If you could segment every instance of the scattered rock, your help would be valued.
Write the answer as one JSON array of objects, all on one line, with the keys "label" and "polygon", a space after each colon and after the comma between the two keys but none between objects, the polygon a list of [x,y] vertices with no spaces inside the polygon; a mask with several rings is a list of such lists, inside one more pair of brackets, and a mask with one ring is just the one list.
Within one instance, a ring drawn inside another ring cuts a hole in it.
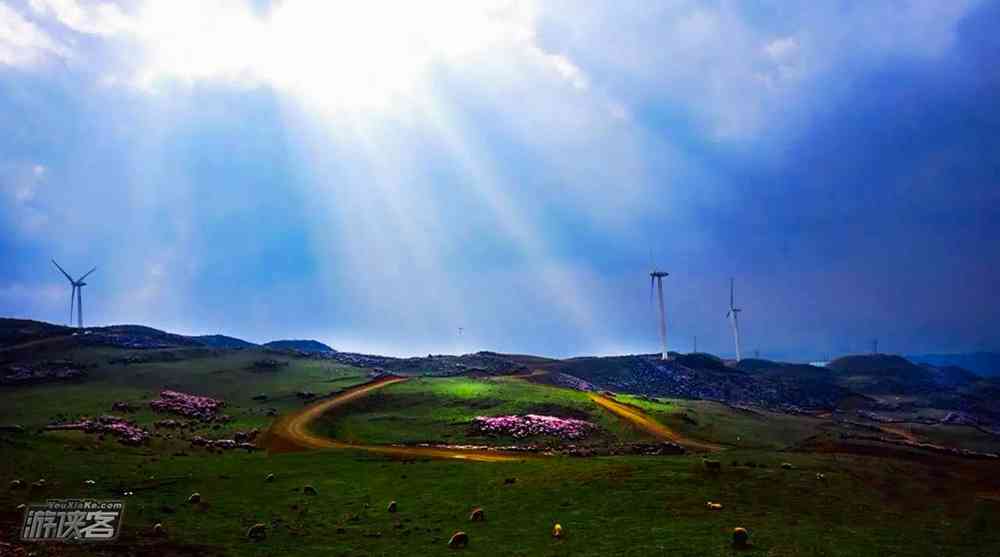
[{"label": "scattered rock", "polygon": [[516,478],[512,478],[514,477],[510,478],[507,478],[504,480],[504,484],[507,485],[512,485],[516,483]]},{"label": "scattered rock", "polygon": [[254,361],[251,366],[251,369],[268,370],[272,370],[287,366],[289,362],[286,362],[268,358]]},{"label": "scattered rock", "polygon": [[794,467],[791,463],[785,462],[781,464],[781,468],[785,470],[790,470],[794,468]]},{"label": "scattered rock", "polygon": [[733,547],[739,549],[744,549],[749,547],[749,533],[744,527],[736,527],[733,531]]},{"label": "scattered rock", "polygon": [[187,500],[189,504],[196,504],[201,502],[201,497],[200,493],[196,492],[195,492],[191,494]]},{"label": "scattered rock", "polygon": [[318,494],[317,490],[311,485],[307,485],[303,487],[303,494],[307,495],[311,495],[313,496],[318,495]]},{"label": "scattered rock", "polygon": [[825,474],[821,473],[817,473],[816,476],[816,478],[817,480],[825,482],[826,481],[826,477]]},{"label": "scattered rock", "polygon": [[397,502],[394,500],[389,503],[387,507],[387,511],[390,513],[394,513],[397,512]]},{"label": "scattered rock", "polygon": [[155,523],[152,529],[153,536],[164,536],[166,533],[164,526],[160,523]]},{"label": "scattered rock", "polygon": [[15,479],[10,482],[9,486],[11,490],[22,489],[25,485],[24,481],[19,479]]},{"label": "scattered rock", "polygon": [[266,476],[265,481],[268,482],[274,482],[276,478],[275,474],[271,473],[270,473]]},{"label": "scattered rock", "polygon": [[262,523],[256,523],[247,530],[246,537],[251,540],[257,541],[262,540],[266,538],[266,525]]},{"label": "scattered rock", "polygon": [[448,547],[454,549],[459,549],[464,548],[468,545],[469,539],[468,534],[462,531],[458,531],[453,534],[449,540]]},{"label": "scattered rock", "polygon": [[46,485],[46,481],[44,478],[36,481],[31,484],[32,489],[33,488],[38,488],[36,489],[44,488]]},{"label": "scattered rock", "polygon": [[96,484],[95,480],[89,479],[84,482],[87,485],[94,485]]},{"label": "scattered rock", "polygon": [[476,508],[471,511],[469,520],[475,522],[480,522],[485,521],[485,516],[483,508]]},{"label": "scattered rock", "polygon": [[112,411],[115,412],[129,413],[134,412],[138,409],[136,406],[128,402],[122,401],[117,401],[112,404]]}]

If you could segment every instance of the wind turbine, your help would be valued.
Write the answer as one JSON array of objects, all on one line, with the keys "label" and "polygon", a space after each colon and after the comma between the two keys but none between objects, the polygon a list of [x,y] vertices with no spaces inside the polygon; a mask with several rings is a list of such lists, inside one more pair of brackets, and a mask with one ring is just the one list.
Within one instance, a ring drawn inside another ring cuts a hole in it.
[{"label": "wind turbine", "polygon": [[738,314],[743,310],[735,307],[734,286],[734,278],[731,278],[731,289],[730,306],[726,315],[731,321],[734,334],[736,353],[736,361],[741,362],[741,355],[739,329]]},{"label": "wind turbine", "polygon": [[96,266],[78,279],[74,280],[53,258],[52,262],[67,279],[72,286],[71,295],[70,314],[70,318],[69,322],[71,327],[73,319],[73,310],[74,302],[76,303],[77,327],[83,329],[82,312],[82,287],[87,285],[83,280],[96,270]]},{"label": "wind turbine", "polygon": [[663,284],[662,279],[670,274],[666,272],[653,270],[650,274],[651,282],[650,297],[652,301],[653,289],[655,285],[657,291],[659,315],[659,329],[661,340],[661,360],[668,360],[667,342],[666,335],[666,325],[665,312],[663,298]]}]

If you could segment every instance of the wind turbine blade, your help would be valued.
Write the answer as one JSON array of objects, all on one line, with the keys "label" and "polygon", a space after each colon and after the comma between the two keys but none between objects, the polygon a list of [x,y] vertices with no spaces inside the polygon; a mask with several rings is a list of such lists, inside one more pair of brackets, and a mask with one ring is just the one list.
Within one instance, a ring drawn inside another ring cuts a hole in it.
[{"label": "wind turbine blade", "polygon": [[731,308],[735,307],[734,302],[734,278],[731,277],[731,293],[730,308]]},{"label": "wind turbine blade", "polygon": [[84,279],[95,271],[96,271],[96,266],[93,268],[84,275],[79,278],[78,281],[78,282],[84,280]]},{"label": "wind turbine blade", "polygon": [[72,326],[73,322],[74,310],[74,306],[76,302],[75,297],[76,299],[76,292],[77,288],[74,283],[71,289],[70,319],[67,325]]},{"label": "wind turbine blade", "polygon": [[56,263],[54,259],[51,259],[52,263],[57,267],[68,280],[72,283],[74,282],[73,280],[63,268]]}]

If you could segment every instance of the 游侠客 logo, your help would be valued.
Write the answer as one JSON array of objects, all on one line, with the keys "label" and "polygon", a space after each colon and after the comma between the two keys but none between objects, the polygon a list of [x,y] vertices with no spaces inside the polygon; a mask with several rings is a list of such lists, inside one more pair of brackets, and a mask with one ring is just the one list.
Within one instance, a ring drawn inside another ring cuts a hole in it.
[{"label": "\u6e38\u4fa0\u5ba2 logo", "polygon": [[67,500],[50,500],[44,503],[30,504],[26,510],[21,535],[22,541],[36,542],[41,541],[90,542],[113,541],[118,537],[122,521],[124,506],[123,501],[83,499],[71,499]]}]

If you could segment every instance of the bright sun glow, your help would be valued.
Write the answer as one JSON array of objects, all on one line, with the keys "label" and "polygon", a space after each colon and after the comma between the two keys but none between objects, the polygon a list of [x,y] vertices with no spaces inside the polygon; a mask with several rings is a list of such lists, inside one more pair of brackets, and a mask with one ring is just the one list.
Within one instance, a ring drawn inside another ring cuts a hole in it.
[{"label": "bright sun glow", "polygon": [[[447,1],[403,2],[316,2],[291,0],[262,11],[238,3],[151,2],[132,14],[89,14],[90,20],[80,14],[67,14],[82,28],[85,24],[90,32],[131,36],[148,55],[134,77],[141,86],[155,89],[161,80],[233,79],[270,85],[328,109],[377,109],[386,107],[394,98],[412,93],[435,64],[458,64],[492,49],[529,47],[533,38],[533,11],[527,3]],[[550,61],[555,70],[565,74],[563,58]]]}]

